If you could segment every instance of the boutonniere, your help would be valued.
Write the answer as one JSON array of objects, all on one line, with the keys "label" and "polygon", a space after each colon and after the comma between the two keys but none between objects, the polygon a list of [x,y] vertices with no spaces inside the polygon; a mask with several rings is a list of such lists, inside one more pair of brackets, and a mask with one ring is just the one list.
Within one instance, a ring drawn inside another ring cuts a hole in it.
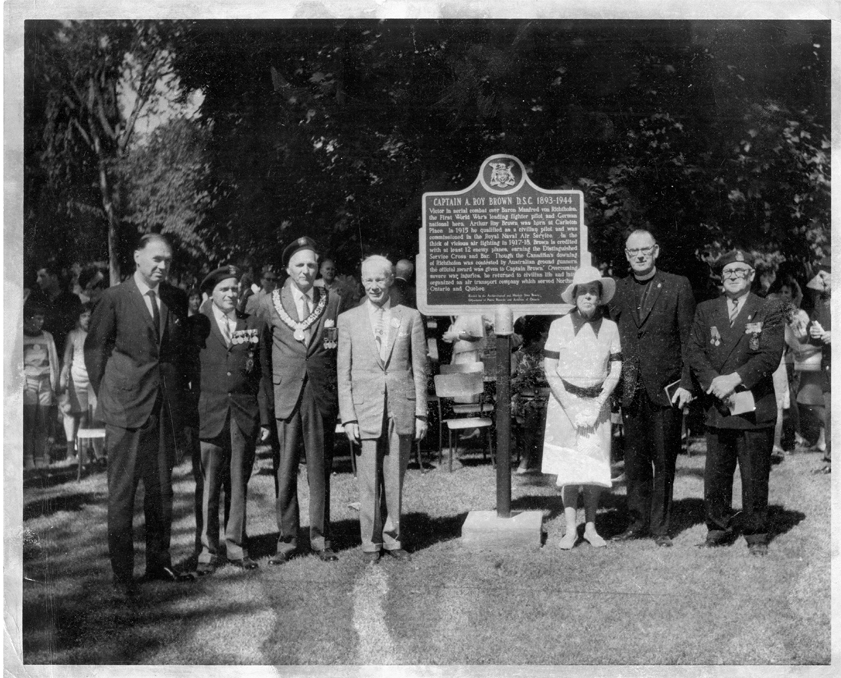
[{"label": "boutonniere", "polygon": [[721,343],[721,336],[719,331],[716,326],[711,326],[711,338],[710,343],[714,346],[719,346]]},{"label": "boutonniere", "polygon": [[762,322],[748,322],[745,327],[745,333],[749,335],[749,345],[751,350],[759,350],[759,340],[763,324]]},{"label": "boutonniere", "polygon": [[391,327],[397,328],[400,326],[400,322],[398,318],[392,317],[390,323]]},{"label": "boutonniere", "polygon": [[332,319],[326,319],[324,325],[325,328],[331,328],[335,326],[335,321]]}]

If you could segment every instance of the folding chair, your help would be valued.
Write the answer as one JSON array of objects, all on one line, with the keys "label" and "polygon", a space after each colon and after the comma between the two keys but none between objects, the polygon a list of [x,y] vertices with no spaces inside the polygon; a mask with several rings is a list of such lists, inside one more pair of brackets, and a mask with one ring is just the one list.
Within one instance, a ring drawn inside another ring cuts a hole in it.
[{"label": "folding chair", "polygon": [[[466,398],[484,394],[484,384],[481,371],[471,371],[469,372],[455,372],[438,374],[434,377],[435,389],[439,400],[459,398]],[[494,423],[489,417],[474,416],[472,417],[456,417],[443,420],[448,429],[449,461],[449,471],[452,472],[453,450],[457,449],[462,431],[476,428],[484,429],[492,460],[494,460],[493,449],[493,438],[490,430]],[[478,408],[473,412],[481,413],[485,411],[481,401],[477,404],[470,403],[469,407]],[[439,465],[442,460],[442,450],[439,450]],[[452,408],[459,407],[455,403]],[[453,442],[455,435],[455,449]]]},{"label": "folding chair", "polygon": [[77,483],[81,480],[82,473],[85,460],[89,448],[82,449],[82,441],[90,441],[92,446],[94,440],[99,439],[105,440],[106,432],[104,428],[83,428],[79,427],[76,436],[76,446],[78,462],[77,475]]},{"label": "folding chair", "polygon": [[[440,365],[440,374],[469,373],[480,373],[482,376],[482,382],[486,381],[484,367],[486,366],[481,362],[476,362],[472,363],[466,363],[446,365]],[[482,415],[494,411],[494,403],[483,403],[481,397],[478,403],[452,403],[452,411],[456,414],[477,414]],[[484,393],[484,386],[482,393]]]}]

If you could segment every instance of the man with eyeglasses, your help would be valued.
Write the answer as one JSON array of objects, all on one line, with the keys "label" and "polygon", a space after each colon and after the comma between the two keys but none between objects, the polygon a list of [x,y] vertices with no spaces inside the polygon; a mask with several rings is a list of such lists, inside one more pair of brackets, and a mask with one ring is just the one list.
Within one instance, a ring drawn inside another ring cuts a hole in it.
[{"label": "man with eyeglasses", "polygon": [[619,328],[623,357],[623,388],[620,394],[625,435],[625,465],[629,526],[614,541],[626,541],[651,536],[659,547],[670,547],[669,526],[676,461],[680,446],[683,407],[692,399],[693,386],[686,354],[695,305],[691,285],[686,277],[663,272],[656,267],[659,247],[650,231],[636,228],[626,239],[625,254],[631,268],[631,275],[617,281],[616,293],[609,305],[610,315]]},{"label": "man with eyeglasses", "polygon": [[734,517],[731,507],[733,475],[738,462],[742,485],[741,531],[744,535],[751,555],[765,556],[768,549],[767,517],[768,489],[774,431],[777,412],[772,374],[779,365],[784,345],[784,324],[783,309],[780,301],[763,299],[749,291],[755,276],[754,259],[750,253],[737,249],[724,255],[719,262],[724,293],[722,297],[699,304],[694,319],[689,346],[689,363],[704,393],[707,451],[704,478],[704,501],[708,534],[700,547],[714,547],[732,543],[734,535]]}]

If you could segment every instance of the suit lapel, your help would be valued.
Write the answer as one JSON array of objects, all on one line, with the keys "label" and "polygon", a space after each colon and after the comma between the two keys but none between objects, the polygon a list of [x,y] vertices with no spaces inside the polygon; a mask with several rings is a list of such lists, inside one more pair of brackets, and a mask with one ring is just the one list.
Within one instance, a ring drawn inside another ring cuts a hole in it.
[{"label": "suit lapel", "polygon": [[384,364],[379,352],[375,336],[375,330],[372,316],[369,310],[369,302],[366,300],[363,304],[358,307],[363,314],[360,320],[361,327],[367,331],[368,339],[365,343],[371,347],[371,351],[374,358],[378,365],[382,367]]},{"label": "suit lapel", "polygon": [[227,349],[227,344],[222,334],[211,305],[206,311],[205,314],[209,319],[210,322],[211,334],[223,347]]},{"label": "suit lapel", "polygon": [[723,295],[720,307],[720,315],[726,331],[722,332],[724,339],[724,344],[722,354],[725,361],[738,345],[740,341],[746,337],[745,330],[746,323],[752,321],[760,304],[760,299],[750,292],[732,327],[729,326],[729,315],[727,307],[727,297]]},{"label": "suit lapel", "polygon": [[[315,349],[319,342],[317,340],[326,316],[326,305],[325,308],[321,315],[313,324],[310,328],[310,340],[308,346],[308,353]],[[323,290],[317,287],[312,287],[313,296],[312,303],[314,309],[319,303],[321,294],[325,294]]]},{"label": "suit lapel", "polygon": [[639,328],[641,324],[640,314],[637,309],[634,291],[634,286],[636,283],[632,280],[632,276],[629,276],[619,281],[621,292],[624,298],[624,303],[622,306],[626,309],[630,309],[630,313],[636,326]]},{"label": "suit lapel", "polygon": [[399,332],[400,325],[402,324],[402,306],[393,306],[391,309],[391,319],[387,326],[387,334],[384,364],[388,364],[390,359],[393,347]]},{"label": "suit lapel", "polygon": [[136,284],[133,275],[125,283],[128,287],[130,292],[129,297],[132,303],[135,307],[135,311],[144,321],[150,329],[154,330],[154,324],[152,316],[144,298]]},{"label": "suit lapel", "polygon": [[648,293],[645,299],[641,313],[639,325],[641,325],[645,323],[661,291],[663,282],[658,270],[658,272],[650,282],[648,289]]}]

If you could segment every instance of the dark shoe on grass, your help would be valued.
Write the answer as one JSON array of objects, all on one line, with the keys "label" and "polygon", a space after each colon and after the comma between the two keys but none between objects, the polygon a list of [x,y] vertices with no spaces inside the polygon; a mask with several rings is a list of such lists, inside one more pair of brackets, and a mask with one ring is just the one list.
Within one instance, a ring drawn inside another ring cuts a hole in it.
[{"label": "dark shoe on grass", "polygon": [[257,562],[248,557],[245,557],[241,559],[229,559],[228,562],[231,566],[247,571],[257,569],[259,566]]},{"label": "dark shoe on grass", "polygon": [[649,536],[648,531],[643,529],[635,528],[629,528],[622,533],[613,537],[612,541],[622,542],[636,540],[645,538]]},{"label": "dark shoe on grass", "polygon": [[314,551],[320,560],[324,562],[333,562],[338,561],[338,555],[329,547],[319,551]]},{"label": "dark shoe on grass", "polygon": [[115,581],[113,584],[114,597],[116,600],[125,601],[133,600],[139,593],[139,588],[135,581]]},{"label": "dark shoe on grass", "polygon": [[658,535],[654,537],[655,546],[662,547],[672,547],[673,543],[671,539],[668,535]]},{"label": "dark shoe on grass", "polygon": [[294,555],[295,551],[283,551],[277,553],[269,558],[268,561],[269,565],[277,566],[282,565],[291,560]]},{"label": "dark shoe on grass", "polygon": [[767,556],[768,552],[768,545],[764,543],[753,543],[748,546],[750,555],[754,556],[761,557]]},{"label": "dark shoe on grass", "polygon": [[381,558],[381,554],[378,550],[373,552],[362,552],[363,561],[367,564],[375,564],[379,562]]},{"label": "dark shoe on grass", "polygon": [[216,569],[216,565],[212,563],[198,563],[196,568],[196,572],[198,576],[206,576],[214,573]]},{"label": "dark shoe on grass", "polygon": [[197,574],[190,572],[182,572],[170,567],[165,566],[146,571],[144,578],[148,581],[163,581],[173,583],[179,583],[192,582],[197,579]]},{"label": "dark shoe on grass", "polygon": [[402,549],[385,550],[385,553],[389,555],[392,558],[400,562],[407,562],[411,561],[411,557],[408,552],[401,548]]}]

